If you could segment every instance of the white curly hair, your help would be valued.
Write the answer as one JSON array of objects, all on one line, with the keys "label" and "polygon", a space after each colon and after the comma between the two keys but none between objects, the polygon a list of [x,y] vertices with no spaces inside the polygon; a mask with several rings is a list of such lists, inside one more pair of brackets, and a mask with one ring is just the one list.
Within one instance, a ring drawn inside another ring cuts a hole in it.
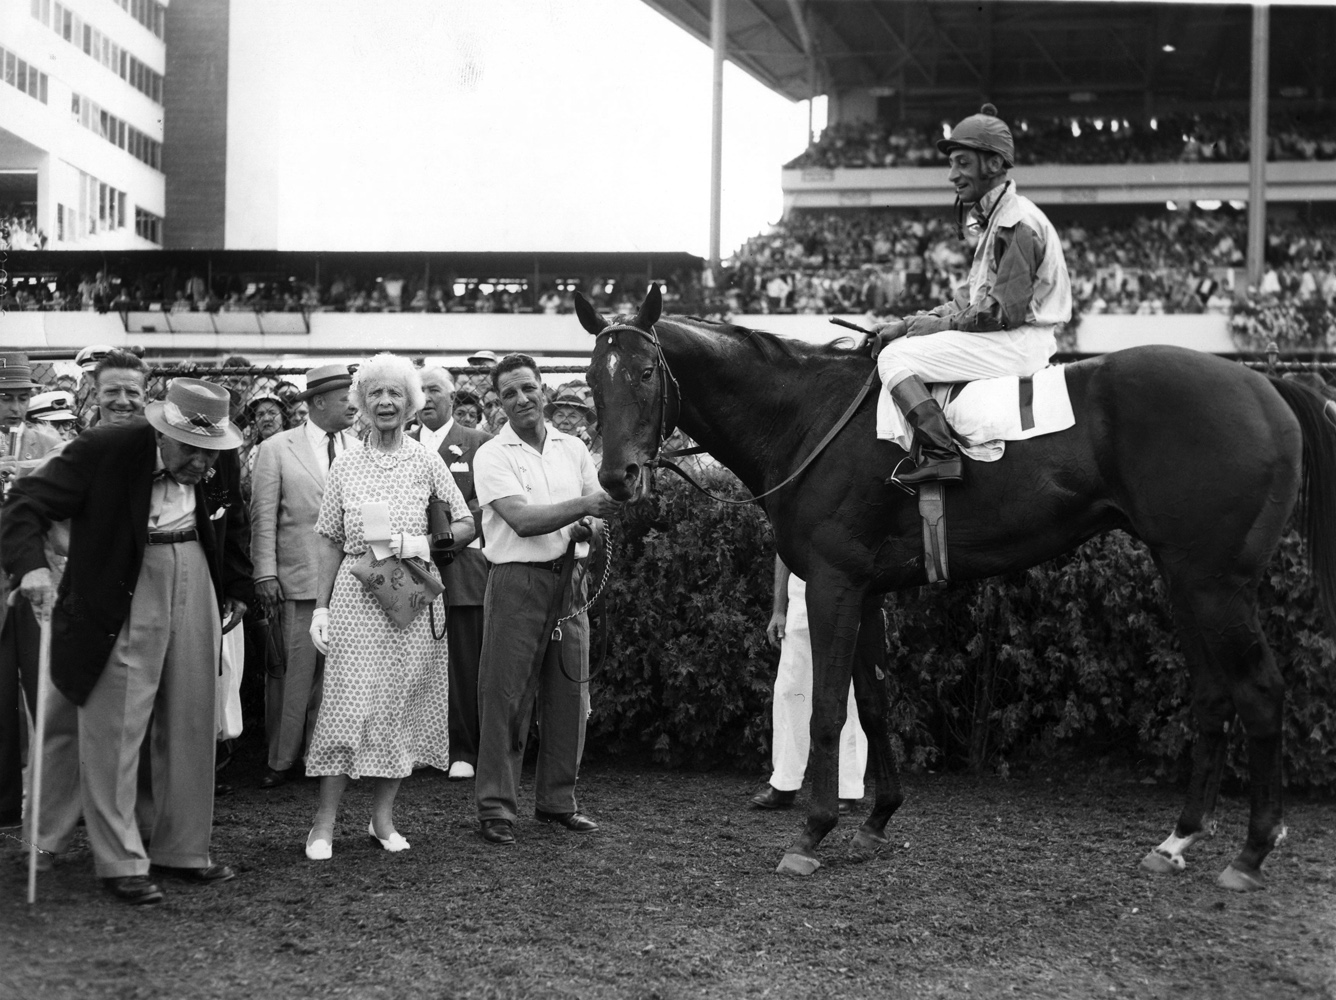
[{"label": "white curly hair", "polygon": [[360,365],[354,373],[350,389],[351,399],[364,415],[368,412],[366,395],[371,387],[377,385],[398,385],[404,389],[407,403],[404,418],[405,423],[409,422],[425,403],[425,397],[419,372],[408,358],[386,352],[375,355]]}]

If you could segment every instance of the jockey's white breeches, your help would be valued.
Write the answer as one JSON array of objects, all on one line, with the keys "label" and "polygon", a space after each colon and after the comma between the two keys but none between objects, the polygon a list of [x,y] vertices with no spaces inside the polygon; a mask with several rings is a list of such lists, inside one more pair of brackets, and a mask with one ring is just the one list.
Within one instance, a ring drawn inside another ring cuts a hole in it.
[{"label": "jockey's white breeches", "polygon": [[889,389],[910,375],[917,375],[926,383],[960,382],[1006,375],[1028,376],[1045,367],[1056,350],[1055,329],[1050,326],[1031,325],[1010,330],[991,332],[973,332],[950,330],[917,337],[904,336],[892,342],[878,355],[877,366],[883,384]]}]

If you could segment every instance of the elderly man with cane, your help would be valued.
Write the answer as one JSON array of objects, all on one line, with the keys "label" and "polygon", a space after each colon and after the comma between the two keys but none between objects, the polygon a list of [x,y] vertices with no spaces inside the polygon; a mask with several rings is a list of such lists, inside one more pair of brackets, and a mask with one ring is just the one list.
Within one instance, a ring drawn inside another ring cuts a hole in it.
[{"label": "elderly man with cane", "polygon": [[[164,895],[149,871],[197,883],[222,882],[235,876],[231,868],[210,859],[214,775],[215,695],[219,652],[224,628],[240,620],[251,587],[236,452],[243,435],[228,419],[228,395],[222,388],[195,379],[175,379],[164,400],[147,406],[148,422],[96,428],[70,442],[58,456],[13,486],[0,519],[0,557],[38,616],[50,612],[52,683],[77,706],[82,765],[81,782],[88,835],[97,874],[118,899],[135,904],[160,902]],[[150,720],[154,819],[147,850],[134,817],[139,753]],[[58,595],[53,590],[44,542],[52,522],[70,520],[69,557]]]}]

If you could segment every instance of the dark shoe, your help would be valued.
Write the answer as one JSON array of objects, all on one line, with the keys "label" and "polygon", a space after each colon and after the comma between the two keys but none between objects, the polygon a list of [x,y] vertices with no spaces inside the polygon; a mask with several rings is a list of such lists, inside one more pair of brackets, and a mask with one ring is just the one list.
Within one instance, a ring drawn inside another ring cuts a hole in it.
[{"label": "dark shoe", "polygon": [[776,789],[768,783],[765,789],[750,799],[752,807],[769,810],[787,809],[793,805],[796,797],[796,791],[781,791]]},{"label": "dark shoe", "polygon": [[482,838],[489,843],[496,845],[513,845],[516,841],[513,831],[513,825],[509,820],[501,819],[489,819],[481,821],[479,832]]},{"label": "dark shoe", "polygon": [[221,782],[216,782],[214,792],[215,798],[222,797],[232,794],[234,788],[229,784]]},{"label": "dark shoe", "polygon": [[103,878],[104,885],[119,899],[132,905],[160,903],[165,897],[160,887],[147,876],[137,875],[122,877]]},{"label": "dark shoe", "polygon": [[282,785],[286,783],[289,776],[287,771],[275,770],[271,768],[266,768],[266,771],[259,783],[259,787],[263,789],[271,789]]},{"label": "dark shoe", "polygon": [[572,832],[583,833],[596,831],[600,828],[597,823],[588,817],[578,812],[562,813],[557,813],[535,810],[535,818],[544,822],[559,824]]},{"label": "dark shoe", "polygon": [[904,416],[913,436],[914,467],[906,469],[903,464],[892,480],[903,485],[912,486],[934,481],[960,481],[963,477],[963,463],[940,405],[928,392],[922,380],[916,376],[910,376],[893,387],[891,397]]},{"label": "dark shoe", "polygon": [[848,799],[840,798],[838,804],[838,811],[840,815],[846,815],[852,812],[857,805],[863,800],[859,799]]},{"label": "dark shoe", "polygon": [[175,878],[185,881],[198,884],[208,884],[222,882],[233,879],[237,873],[229,866],[215,863],[203,868],[180,868],[164,866],[152,865],[151,872],[157,875]]}]

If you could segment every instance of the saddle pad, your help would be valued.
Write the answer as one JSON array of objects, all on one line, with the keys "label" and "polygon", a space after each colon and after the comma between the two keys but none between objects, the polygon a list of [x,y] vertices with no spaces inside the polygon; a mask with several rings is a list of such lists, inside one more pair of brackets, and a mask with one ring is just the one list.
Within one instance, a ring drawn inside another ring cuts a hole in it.
[{"label": "saddle pad", "polygon": [[[1031,377],[1005,376],[957,384],[937,384],[932,387],[933,395],[942,405],[946,417],[965,454],[976,461],[996,461],[1004,455],[1004,441],[1022,440],[1067,429],[1076,423],[1062,365],[1044,368]],[[895,443],[908,452],[911,442],[911,433],[889,393],[883,390],[878,397],[877,438]]]}]

